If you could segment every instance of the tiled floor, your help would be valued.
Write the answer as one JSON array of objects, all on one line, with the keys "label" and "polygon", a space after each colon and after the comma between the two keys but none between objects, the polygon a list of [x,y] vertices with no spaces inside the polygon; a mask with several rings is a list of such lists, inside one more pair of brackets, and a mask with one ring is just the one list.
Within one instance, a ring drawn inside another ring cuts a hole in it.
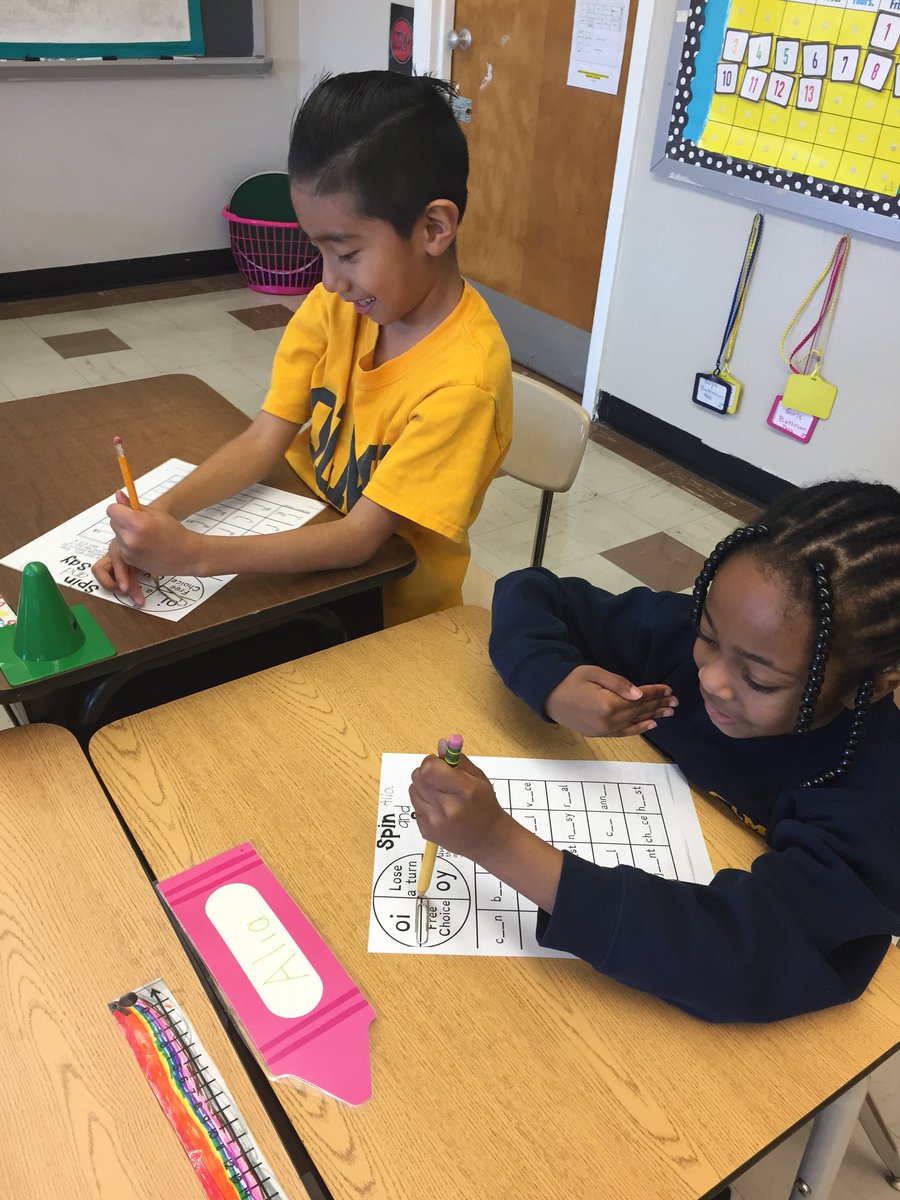
[{"label": "tiled floor", "polygon": [[[544,564],[558,574],[575,574],[616,593],[639,584],[679,591],[691,588],[704,559],[717,542],[741,521],[664,476],[626,459],[608,446],[605,431],[599,429],[589,444],[573,489],[554,498]],[[482,511],[472,530],[473,559],[493,577],[529,564],[539,502],[538,491],[507,476],[492,483]],[[747,520],[754,512],[752,506],[744,505]],[[704,485],[710,495],[716,489]]]},{"label": "tiled floor", "polygon": [[207,282],[203,291],[189,290],[193,281],[46,300],[0,304],[0,401],[174,372],[189,372],[201,378],[249,415],[258,411],[268,383],[273,354],[283,328],[300,302],[300,297],[279,297],[250,292],[236,275],[216,281],[223,286],[211,291]]},{"label": "tiled floor", "polygon": [[[263,296],[245,289],[235,276],[0,305],[0,401],[173,372],[198,375],[248,415],[255,415],[265,394],[275,347],[300,298]],[[574,487],[554,501],[544,564],[560,574],[576,574],[614,592],[645,583],[658,589],[689,590],[706,554],[724,534],[755,517],[754,507],[611,431],[595,428]],[[539,500],[537,491],[508,477],[494,481],[472,533],[474,567],[467,588],[467,600],[488,601],[494,577],[529,564]],[[733,1189],[736,1200],[787,1200],[807,1133],[800,1131],[743,1175]],[[831,1200],[887,1200],[894,1194],[878,1170],[878,1160],[858,1130]],[[873,1076],[873,1091],[888,1122],[900,1128],[900,1062],[889,1062]],[[9,722],[0,709],[0,727]]]}]

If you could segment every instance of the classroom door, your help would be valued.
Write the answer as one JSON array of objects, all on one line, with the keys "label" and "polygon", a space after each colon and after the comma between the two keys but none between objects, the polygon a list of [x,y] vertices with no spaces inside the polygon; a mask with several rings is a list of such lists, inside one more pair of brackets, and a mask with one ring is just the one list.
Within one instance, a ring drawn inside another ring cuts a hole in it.
[{"label": "classroom door", "polygon": [[637,0],[631,0],[625,56],[617,95],[605,95],[566,85],[576,0],[456,0],[454,27],[471,31],[471,48],[452,53],[452,77],[462,96],[472,100],[471,122],[461,124],[469,142],[471,165],[469,202],[459,241],[461,266],[466,275],[510,297],[585,330],[591,330],[620,127]]}]

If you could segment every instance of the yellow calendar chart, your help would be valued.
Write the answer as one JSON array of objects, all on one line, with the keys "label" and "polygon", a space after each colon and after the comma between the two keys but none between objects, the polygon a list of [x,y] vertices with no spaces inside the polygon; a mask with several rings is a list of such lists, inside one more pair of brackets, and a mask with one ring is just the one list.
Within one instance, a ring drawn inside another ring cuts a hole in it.
[{"label": "yellow calendar chart", "polygon": [[715,68],[715,80],[708,115],[697,145],[709,154],[721,155],[890,197],[900,193],[900,0],[730,0]]}]

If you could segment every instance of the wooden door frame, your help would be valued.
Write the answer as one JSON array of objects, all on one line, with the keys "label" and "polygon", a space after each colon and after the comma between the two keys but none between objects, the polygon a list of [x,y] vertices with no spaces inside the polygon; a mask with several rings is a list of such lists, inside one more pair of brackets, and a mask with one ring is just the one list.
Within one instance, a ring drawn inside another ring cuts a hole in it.
[{"label": "wooden door frame", "polygon": [[[629,181],[634,159],[635,141],[651,29],[657,0],[631,0],[637,7],[631,57],[627,78],[619,141],[589,346],[582,406],[593,416],[599,394],[605,331],[611,300]],[[430,72],[442,78],[451,78],[451,56],[445,36],[453,28],[456,0],[414,0],[413,62],[416,73]],[[660,5],[671,4],[673,0],[659,0]]]}]

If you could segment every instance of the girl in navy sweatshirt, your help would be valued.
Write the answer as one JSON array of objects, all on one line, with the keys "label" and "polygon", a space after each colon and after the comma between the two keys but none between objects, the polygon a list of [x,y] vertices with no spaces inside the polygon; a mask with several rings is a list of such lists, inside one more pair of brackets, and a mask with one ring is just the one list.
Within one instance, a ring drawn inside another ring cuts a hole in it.
[{"label": "girl in navy sweatshirt", "polygon": [[791,492],[750,525],[722,540],[705,563],[691,597],[639,588],[617,596],[539,568],[519,571],[497,582],[490,655],[505,684],[539,715],[593,737],[640,734],[768,841],[769,848],[748,871],[721,870],[708,886],[668,880],[625,866],[602,868],[541,841],[500,808],[487,778],[465,758],[456,770],[432,756],[414,773],[410,793],[423,836],[473,860],[539,905],[538,937],[541,944],[581,956],[601,972],[710,1021],[771,1021],[853,1000],[864,991],[900,926],[900,717],[891,695],[900,678],[900,494],[888,485],[835,481]]}]

